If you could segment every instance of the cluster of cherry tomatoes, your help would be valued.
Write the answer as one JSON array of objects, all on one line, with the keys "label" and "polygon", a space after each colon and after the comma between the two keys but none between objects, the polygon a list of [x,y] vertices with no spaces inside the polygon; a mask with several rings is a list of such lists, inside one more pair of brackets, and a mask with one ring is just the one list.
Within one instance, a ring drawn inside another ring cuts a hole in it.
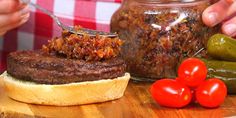
[{"label": "cluster of cherry tomatoes", "polygon": [[208,108],[212,108],[217,107],[224,102],[224,100],[227,95],[227,89],[225,83],[220,80],[216,78],[213,78],[205,80],[207,76],[207,68],[203,61],[199,59],[195,58],[188,58],[181,63],[178,69],[178,77],[175,79],[164,79],[158,80],[152,85],[150,90],[151,94],[154,99],[159,105],[176,108],[180,108],[185,106],[192,102],[197,102],[201,105]]}]

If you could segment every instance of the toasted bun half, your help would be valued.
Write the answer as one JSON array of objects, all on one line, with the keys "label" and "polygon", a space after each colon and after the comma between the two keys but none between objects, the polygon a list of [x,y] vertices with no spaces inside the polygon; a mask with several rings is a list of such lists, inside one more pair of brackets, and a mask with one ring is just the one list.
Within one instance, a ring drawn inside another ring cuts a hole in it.
[{"label": "toasted bun half", "polygon": [[122,97],[127,86],[128,82],[130,78],[130,74],[126,72],[124,76],[113,79],[103,80],[94,81],[82,82],[66,84],[58,85],[51,85],[39,84],[18,80],[6,73],[5,71],[1,76],[3,77],[4,85],[9,97],[18,101],[29,103],[47,105],[63,106],[76,105],[95,103],[108,101],[120,98]]}]

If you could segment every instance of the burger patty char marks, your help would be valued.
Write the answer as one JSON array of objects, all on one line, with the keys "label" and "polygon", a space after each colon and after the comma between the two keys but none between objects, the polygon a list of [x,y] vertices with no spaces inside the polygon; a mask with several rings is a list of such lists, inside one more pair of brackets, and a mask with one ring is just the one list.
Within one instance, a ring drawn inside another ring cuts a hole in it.
[{"label": "burger patty char marks", "polygon": [[18,79],[43,84],[64,84],[76,82],[91,81],[99,80],[104,79],[111,79],[125,75],[125,70],[126,66],[124,61],[118,57],[113,58],[102,61],[90,61],[71,59],[64,58],[57,56],[50,55],[46,55],[41,51],[20,51],[14,52],[9,54],[7,61],[7,70],[8,74]]}]

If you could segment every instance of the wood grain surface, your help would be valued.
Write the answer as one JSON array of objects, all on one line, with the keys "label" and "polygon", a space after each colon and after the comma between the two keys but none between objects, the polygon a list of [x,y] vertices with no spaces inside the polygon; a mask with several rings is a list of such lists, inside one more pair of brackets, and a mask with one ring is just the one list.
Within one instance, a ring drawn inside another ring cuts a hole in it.
[{"label": "wood grain surface", "polygon": [[130,82],[124,96],[120,99],[113,101],[103,103],[86,105],[78,106],[65,107],[45,106],[35,105],[22,103],[8,98],[4,90],[2,82],[0,78],[0,117],[10,117],[14,118],[23,117],[44,117],[67,118],[100,118],[177,118],[218,118],[227,117],[231,118],[236,117],[236,96],[228,96],[223,105],[216,109],[207,109],[203,108],[196,104],[192,104],[182,109],[175,109],[162,107],[155,103],[150,96],[149,91],[150,83],[137,83],[130,81]]}]

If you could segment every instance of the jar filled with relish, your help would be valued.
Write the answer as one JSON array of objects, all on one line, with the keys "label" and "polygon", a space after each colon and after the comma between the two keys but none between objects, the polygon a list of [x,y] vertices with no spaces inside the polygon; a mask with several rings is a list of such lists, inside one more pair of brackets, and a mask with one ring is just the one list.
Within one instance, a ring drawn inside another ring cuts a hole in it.
[{"label": "jar filled with relish", "polygon": [[[127,70],[130,72],[134,79],[143,81],[156,80],[162,78],[172,78],[176,77],[176,71],[179,63],[185,58],[194,56],[198,52],[206,47],[207,41],[210,36],[220,31],[219,26],[211,28],[206,26],[202,21],[202,13],[211,3],[207,0],[124,0],[120,8],[116,11],[112,17],[111,24],[111,32],[117,32],[120,37],[124,42],[121,53],[127,64]],[[204,50],[199,53],[199,56],[203,56],[206,54]]]}]

